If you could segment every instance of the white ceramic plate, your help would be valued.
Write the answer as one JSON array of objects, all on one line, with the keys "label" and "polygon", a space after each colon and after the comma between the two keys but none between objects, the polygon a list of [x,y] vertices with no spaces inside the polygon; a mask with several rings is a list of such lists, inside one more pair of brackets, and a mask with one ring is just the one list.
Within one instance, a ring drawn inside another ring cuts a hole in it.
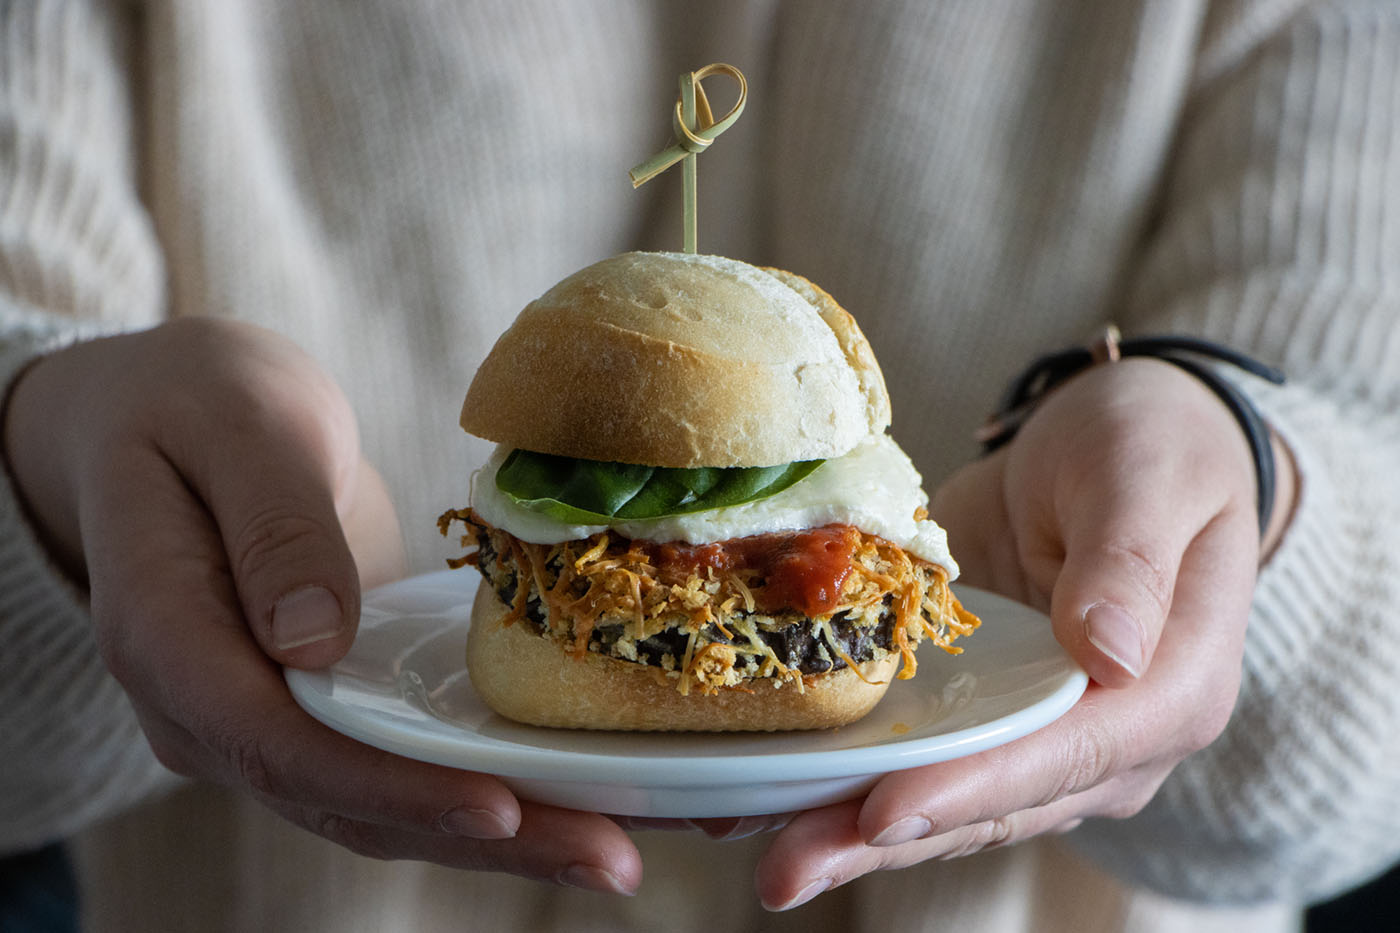
[{"label": "white ceramic plate", "polygon": [[832,730],[770,734],[621,733],[545,729],[517,724],[491,713],[472,689],[463,661],[470,608],[479,575],[471,570],[438,572],[397,582],[365,594],[360,631],[348,656],[326,672],[287,671],[287,680],[297,701],[318,720],[355,739],[410,758],[497,775],[522,798],[560,806],[630,816],[665,818],[729,817],[793,811],[846,800],[867,791],[881,774],[972,754],[1017,739],[1055,720],[1075,704],[1088,679],[1055,641],[1047,619],[1033,610],[986,592],[959,586],[959,596],[984,622],[959,655],[950,657],[930,646],[919,652],[919,676],[894,683],[876,710],[855,724]]}]

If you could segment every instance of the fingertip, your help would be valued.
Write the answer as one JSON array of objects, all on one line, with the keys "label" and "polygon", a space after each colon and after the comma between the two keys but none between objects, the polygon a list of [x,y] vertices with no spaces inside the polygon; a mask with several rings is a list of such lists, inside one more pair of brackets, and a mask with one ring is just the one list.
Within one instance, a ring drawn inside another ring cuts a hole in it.
[{"label": "fingertip", "polygon": [[597,851],[567,865],[556,874],[555,881],[560,884],[597,892],[633,896],[639,891],[643,880],[643,866],[640,854],[628,839],[626,846],[601,846]]},{"label": "fingertip", "polygon": [[[878,848],[887,848],[935,834],[943,828],[945,819],[957,817],[959,804],[944,793],[950,782],[947,769],[949,762],[936,765],[893,772],[881,778],[862,803],[856,818],[856,829],[863,844]],[[950,783],[960,783],[954,775]]]},{"label": "fingertip", "polygon": [[930,820],[920,815],[911,815],[896,820],[876,830],[872,828],[868,835],[867,844],[878,847],[892,847],[925,838],[933,832],[933,826]]},{"label": "fingertip", "polygon": [[793,909],[806,903],[833,887],[835,883],[834,879],[823,877],[812,880],[795,893],[775,901],[771,901],[765,897],[760,896],[760,901],[764,909],[770,912],[780,912]]},{"label": "fingertip", "polygon": [[639,852],[634,847],[625,857],[619,860],[617,870],[611,873],[622,883],[622,892],[630,896],[638,892],[642,884],[644,877],[642,860]]},{"label": "fingertip", "polygon": [[507,844],[515,861],[509,871],[541,880],[606,893],[633,894],[639,889],[643,879],[643,867],[641,853],[622,827],[613,818],[596,813],[560,808],[519,799],[521,818],[516,837]]},{"label": "fingertip", "polygon": [[556,876],[555,881],[563,886],[604,893],[617,894],[630,897],[637,893],[640,879],[618,874],[602,867],[581,863],[575,863],[564,868]]},{"label": "fingertip", "polygon": [[754,871],[755,892],[764,908],[770,911],[788,910],[807,902],[829,888],[861,875],[878,863],[878,856],[864,844],[857,826],[863,801],[854,800],[798,814],[775,838],[758,861]]}]

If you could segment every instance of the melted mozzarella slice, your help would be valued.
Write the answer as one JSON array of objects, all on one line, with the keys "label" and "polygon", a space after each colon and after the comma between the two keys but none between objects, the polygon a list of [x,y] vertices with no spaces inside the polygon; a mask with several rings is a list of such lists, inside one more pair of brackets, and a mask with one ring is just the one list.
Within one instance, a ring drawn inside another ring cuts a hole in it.
[{"label": "melted mozzarella slice", "polygon": [[848,454],[825,462],[804,479],[768,498],[739,505],[648,520],[618,521],[603,525],[577,525],[561,522],[517,505],[497,489],[494,476],[510,450],[499,446],[474,480],[472,506],[484,520],[529,543],[551,544],[580,539],[612,528],[629,538],[700,544],[763,533],[806,529],[834,523],[848,524],[891,541],[913,555],[944,567],[954,579],[958,569],[948,550],[944,531],[933,520],[915,520],[916,511],[928,505],[921,478],[906,454],[888,434],[869,437]]}]

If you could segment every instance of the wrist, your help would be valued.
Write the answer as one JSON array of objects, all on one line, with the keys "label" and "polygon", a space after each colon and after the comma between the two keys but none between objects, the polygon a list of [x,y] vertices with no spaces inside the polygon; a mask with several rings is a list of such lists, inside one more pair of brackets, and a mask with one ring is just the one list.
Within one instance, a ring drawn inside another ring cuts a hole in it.
[{"label": "wrist", "polygon": [[988,453],[1010,440],[1049,393],[1078,373],[1102,363],[1116,363],[1120,358],[1145,357],[1160,360],[1188,373],[1207,388],[1227,407],[1247,441],[1255,473],[1256,503],[1262,554],[1271,542],[1269,535],[1274,525],[1276,503],[1282,499],[1290,510],[1297,485],[1290,456],[1288,460],[1289,487],[1282,496],[1278,488],[1277,438],[1249,397],[1200,359],[1219,360],[1279,385],[1285,380],[1282,372],[1222,345],[1192,337],[1161,336],[1122,340],[1116,327],[1109,325],[1099,339],[1090,345],[1049,354],[1036,360],[1016,378],[998,410],[987,421],[976,437]]}]

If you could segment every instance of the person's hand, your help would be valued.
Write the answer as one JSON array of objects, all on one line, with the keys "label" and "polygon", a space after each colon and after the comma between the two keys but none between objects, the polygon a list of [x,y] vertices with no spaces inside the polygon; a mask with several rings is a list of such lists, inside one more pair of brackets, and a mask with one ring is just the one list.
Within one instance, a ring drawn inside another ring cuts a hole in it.
[{"label": "person's hand", "polygon": [[[1244,631],[1260,552],[1253,467],[1242,432],[1228,411],[1202,383],[1165,362],[1137,359],[1092,368],[1051,393],[1010,445],[956,473],[934,496],[931,513],[946,529],[964,581],[1047,611],[1058,640],[1093,679],[1084,698],[1059,721],[1021,740],[971,757],[886,775],[865,798],[799,815],[775,838],[756,871],[759,896],[772,909],[792,907],[867,872],[964,854],[1070,828],[1087,817],[1129,817],[1145,806],[1176,764],[1217,737],[1228,721],[1239,686]],[[977,651],[975,633],[964,648]]]},{"label": "person's hand", "polygon": [[75,578],[87,582],[101,656],[128,694],[156,756],[172,770],[247,791],[287,818],[359,853],[494,870],[609,891],[633,891],[640,880],[640,858],[623,831],[604,817],[519,802],[497,778],[404,759],[350,740],[317,723],[296,705],[284,684],[280,664],[312,669],[338,661],[354,638],[361,588],[402,573],[401,539],[392,506],[377,475],[360,455],[355,420],[339,388],[305,355],[281,337],[250,327],[188,318],[142,333],[79,344],[39,360],[15,383],[4,429],[5,450],[22,497],[51,551]]}]

